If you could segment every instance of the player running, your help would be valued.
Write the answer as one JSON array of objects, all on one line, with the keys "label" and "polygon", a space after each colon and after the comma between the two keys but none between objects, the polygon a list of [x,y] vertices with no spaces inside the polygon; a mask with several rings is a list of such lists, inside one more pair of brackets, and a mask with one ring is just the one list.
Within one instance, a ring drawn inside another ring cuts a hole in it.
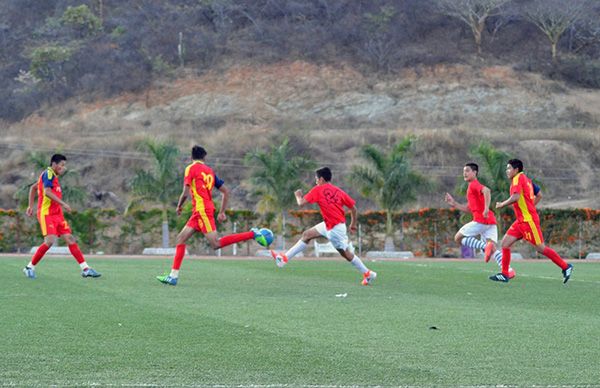
[{"label": "player running", "polygon": [[298,190],[294,193],[299,207],[311,203],[317,203],[319,207],[324,221],[309,229],[304,231],[300,240],[284,254],[271,251],[273,257],[277,266],[281,268],[296,255],[305,250],[310,240],[320,237],[326,237],[341,255],[363,274],[362,285],[370,285],[376,279],[377,273],[368,269],[359,257],[355,255],[353,247],[347,235],[346,220],[344,210],[344,206],[348,208],[351,214],[350,231],[355,232],[357,228],[357,211],[354,200],[342,190],[331,183],[332,173],[328,166],[317,170],[315,178],[316,184],[304,197],[302,191]]},{"label": "player running", "polygon": [[221,206],[217,216],[218,222],[225,222],[227,218],[225,213],[229,197],[229,191],[224,183],[204,161],[207,154],[204,148],[196,145],[191,150],[192,163],[185,168],[183,190],[179,198],[176,211],[180,216],[184,204],[189,196],[192,200],[192,214],[186,225],[182,229],[176,239],[176,250],[170,274],[156,277],[160,282],[174,286],[178,283],[179,272],[186,250],[186,241],[197,232],[203,233],[214,250],[236,243],[254,239],[260,244],[266,247],[268,245],[256,227],[247,232],[228,235],[219,238],[214,218],[215,206],[212,199],[212,189],[217,188],[222,194]]},{"label": "player running", "polygon": [[70,213],[71,208],[62,198],[62,190],[58,178],[66,172],[66,164],[67,158],[61,154],[55,154],[51,157],[50,165],[40,176],[37,182],[30,187],[28,206],[26,212],[27,216],[32,216],[36,189],[38,198],[37,217],[45,241],[39,246],[30,262],[23,270],[24,274],[31,279],[36,279],[35,267],[60,236],[65,240],[71,253],[81,267],[81,276],[96,278],[102,275],[88,266],[67,222],[64,218],[63,208]]},{"label": "player running", "polygon": [[[445,196],[445,201],[452,206],[464,212],[472,213],[473,218],[472,221],[464,225],[456,234],[454,238],[457,243],[475,249],[485,250],[489,246],[490,253],[486,257],[486,263],[491,255],[491,249],[497,241],[498,235],[495,214],[489,209],[491,200],[491,192],[489,188],[481,184],[478,180],[478,174],[479,168],[476,163],[467,163],[463,168],[463,179],[468,182],[468,186],[466,195],[467,201],[466,205],[458,203],[448,192]],[[497,250],[494,255],[497,264],[501,267],[502,254]],[[515,271],[510,267],[507,274],[511,278],[515,276]],[[476,237],[481,235],[481,239]]]},{"label": "player running", "polygon": [[552,260],[555,264],[561,268],[563,276],[563,283],[567,283],[572,274],[573,266],[567,263],[559,256],[557,252],[544,244],[544,242],[538,215],[535,206],[535,196],[532,182],[523,172],[523,162],[517,159],[512,159],[507,162],[506,174],[511,183],[510,196],[506,201],[496,203],[496,208],[499,209],[512,204],[517,220],[514,222],[506,233],[502,241],[502,272],[495,275],[489,276],[492,281],[509,282],[509,268],[511,256],[511,246],[520,239],[524,239],[533,245],[537,251]]}]

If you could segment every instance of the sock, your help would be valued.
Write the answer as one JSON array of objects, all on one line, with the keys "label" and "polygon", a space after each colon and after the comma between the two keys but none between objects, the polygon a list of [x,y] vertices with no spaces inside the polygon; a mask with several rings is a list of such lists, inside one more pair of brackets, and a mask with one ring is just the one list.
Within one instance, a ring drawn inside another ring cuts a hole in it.
[{"label": "sock", "polygon": [[351,262],[349,262],[363,274],[368,272],[369,270],[358,256],[354,255],[354,256]]},{"label": "sock", "polygon": [[180,268],[185,254],[186,248],[186,244],[180,244],[176,245],[176,251],[173,262],[172,269],[173,270],[177,270],[177,273]]},{"label": "sock", "polygon": [[[83,255],[80,250],[77,243],[73,243],[68,246],[69,250],[73,256],[80,265],[85,262]],[[83,266],[82,269],[84,269]]]},{"label": "sock", "polygon": [[220,248],[222,248],[232,244],[240,242],[249,240],[254,238],[254,232],[250,231],[246,232],[236,234],[226,235],[220,238],[219,241]]},{"label": "sock", "polygon": [[511,256],[511,252],[509,248],[502,248],[502,257],[501,266],[502,270],[501,271],[504,275],[508,275],[509,270],[510,266]]},{"label": "sock", "polygon": [[476,249],[484,250],[485,248],[486,243],[474,237],[465,237],[461,240],[461,244],[466,246],[469,247]]},{"label": "sock", "polygon": [[172,278],[178,278],[179,270],[172,269],[169,276]]},{"label": "sock", "polygon": [[493,253],[494,258],[497,263],[499,267],[502,267],[502,253],[500,251],[496,250],[494,254]]},{"label": "sock", "polygon": [[289,260],[306,249],[307,245],[303,240],[299,240],[293,247],[288,250],[285,255],[288,259]]},{"label": "sock", "polygon": [[568,266],[568,264],[560,257],[556,251],[549,247],[547,247],[543,250],[542,254],[547,257],[551,260],[563,270],[565,270]]},{"label": "sock", "polygon": [[42,243],[38,248],[32,258],[29,266],[33,267],[42,259],[45,254],[50,248],[46,243]]}]

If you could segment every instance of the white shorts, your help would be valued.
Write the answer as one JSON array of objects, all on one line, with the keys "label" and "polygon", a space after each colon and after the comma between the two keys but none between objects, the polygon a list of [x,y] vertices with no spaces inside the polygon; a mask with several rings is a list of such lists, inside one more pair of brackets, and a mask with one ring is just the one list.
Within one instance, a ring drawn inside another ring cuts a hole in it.
[{"label": "white shorts", "polygon": [[496,224],[483,224],[475,221],[471,221],[463,226],[459,231],[463,236],[468,237],[474,237],[480,234],[483,240],[491,240],[497,243],[498,237],[497,227]]},{"label": "white shorts", "polygon": [[345,223],[341,223],[334,226],[331,230],[327,230],[324,221],[314,226],[318,233],[329,240],[335,249],[339,249],[343,250],[350,249],[351,252],[355,252],[351,242],[349,240],[347,233],[347,228]]}]

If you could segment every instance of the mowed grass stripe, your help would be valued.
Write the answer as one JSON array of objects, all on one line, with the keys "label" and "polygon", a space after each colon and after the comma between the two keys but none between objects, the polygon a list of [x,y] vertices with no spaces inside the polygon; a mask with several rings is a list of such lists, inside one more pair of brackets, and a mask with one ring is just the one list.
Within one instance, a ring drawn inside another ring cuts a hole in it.
[{"label": "mowed grass stripe", "polygon": [[[599,358],[593,339],[598,337],[598,312],[597,286],[590,282],[599,277],[600,266],[586,264],[575,267],[582,282],[565,287],[552,263],[519,263],[516,271],[524,276],[507,285],[491,283],[486,277],[496,269],[477,262],[386,262],[368,263],[381,274],[375,287],[360,287],[360,275],[344,261],[292,262],[280,271],[269,261],[185,261],[179,286],[166,288],[153,278],[169,266],[171,260],[98,260],[93,264],[105,275],[99,279],[81,279],[74,261],[50,258],[39,266],[37,281],[31,281],[20,274],[21,260],[0,259],[3,281],[9,289],[2,299],[10,314],[1,336],[10,350],[0,357],[5,369],[0,375],[3,381],[26,385],[69,384],[148,384],[171,385],[198,384],[386,385],[417,384],[515,384],[592,383],[600,379],[592,361]],[[25,373],[23,365],[35,361],[37,373]],[[537,279],[534,274],[547,274],[557,280]]]}]

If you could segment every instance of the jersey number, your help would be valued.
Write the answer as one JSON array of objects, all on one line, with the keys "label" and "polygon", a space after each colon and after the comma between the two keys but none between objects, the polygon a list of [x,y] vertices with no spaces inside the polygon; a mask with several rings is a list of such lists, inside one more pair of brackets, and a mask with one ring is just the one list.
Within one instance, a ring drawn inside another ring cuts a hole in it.
[{"label": "jersey number", "polygon": [[205,187],[208,191],[212,190],[212,189],[214,185],[214,176],[210,174],[207,174],[203,172],[201,173],[204,183]]}]

